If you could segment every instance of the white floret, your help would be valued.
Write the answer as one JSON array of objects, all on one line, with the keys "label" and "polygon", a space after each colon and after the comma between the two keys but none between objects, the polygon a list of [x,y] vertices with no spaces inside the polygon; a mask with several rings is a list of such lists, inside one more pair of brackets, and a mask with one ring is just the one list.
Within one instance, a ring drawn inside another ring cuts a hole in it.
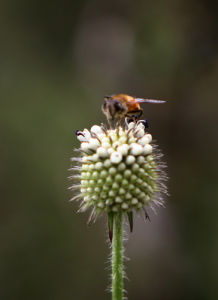
[{"label": "white floret", "polygon": [[139,122],[137,125],[137,129],[141,129],[140,128],[144,130],[145,127],[144,127],[143,123]]},{"label": "white floret", "polygon": [[122,128],[119,128],[119,134],[120,136],[123,135],[124,132]]},{"label": "white floret", "polygon": [[89,143],[87,142],[82,142],[81,145],[81,149],[86,152],[89,151],[90,147],[89,148]]},{"label": "white floret", "polygon": [[124,144],[120,146],[117,148],[118,153],[119,152],[124,156],[126,156],[128,154],[129,146],[128,144]]},{"label": "white floret", "polygon": [[88,146],[89,144],[89,149],[96,150],[100,145],[99,141],[97,139],[93,138],[92,137],[89,141]]},{"label": "white floret", "polygon": [[112,148],[110,148],[107,150],[110,156],[114,151],[115,153],[115,150],[111,147]]},{"label": "white floret", "polygon": [[89,156],[83,156],[82,158],[82,162],[86,163],[89,159]]},{"label": "white floret", "polygon": [[97,162],[99,160],[99,156],[97,154],[93,154],[95,155],[88,156],[88,159],[94,162]]},{"label": "white floret", "polygon": [[97,170],[101,170],[103,167],[103,163],[101,162],[97,162],[95,165],[95,169]]},{"label": "white floret", "polygon": [[135,157],[132,155],[128,155],[126,159],[126,164],[129,165],[133,164],[135,161]]},{"label": "white floret", "polygon": [[102,142],[102,147],[106,149],[109,149],[111,146],[109,142]]},{"label": "white floret", "polygon": [[101,127],[96,125],[95,125],[91,127],[91,132],[97,134],[95,135],[102,134],[104,133]]},{"label": "white floret", "polygon": [[113,142],[117,141],[118,137],[116,131],[114,131],[114,132],[110,134],[110,136]]},{"label": "white floret", "polygon": [[117,164],[121,162],[122,158],[122,154],[120,152],[116,151],[115,151],[111,154],[110,159],[113,164]]},{"label": "white floret", "polygon": [[116,203],[122,203],[122,198],[118,197],[116,197],[115,200]]},{"label": "white floret", "polygon": [[105,136],[101,138],[101,142],[104,143],[110,143],[110,139],[106,136]]},{"label": "white floret", "polygon": [[109,168],[111,166],[111,162],[110,159],[106,159],[104,162],[104,167]]},{"label": "white floret", "polygon": [[90,200],[90,196],[86,196],[83,198],[85,202],[89,202]]},{"label": "white floret", "polygon": [[89,167],[89,165],[87,164],[83,164],[82,167],[83,172],[84,171],[88,171]]},{"label": "white floret", "polygon": [[152,141],[152,135],[150,134],[146,134],[146,136],[149,141],[150,144]]},{"label": "white floret", "polygon": [[113,148],[115,148],[119,146],[120,146],[120,141],[118,140],[119,141],[115,141],[113,144]]},{"label": "white floret", "polygon": [[100,147],[97,149],[97,153],[99,157],[105,158],[109,156],[108,152],[104,147]]},{"label": "white floret", "polygon": [[128,204],[126,203],[124,203],[121,205],[122,209],[128,209]]},{"label": "white floret", "polygon": [[152,152],[152,146],[150,144],[146,144],[144,147],[144,154],[151,154]]},{"label": "white floret", "polygon": [[100,208],[103,208],[104,206],[105,205],[101,202],[100,202],[96,205]]},{"label": "white floret", "polygon": [[132,143],[130,147],[131,150],[130,151],[131,154],[135,155],[139,155],[143,153],[143,147],[140,145],[136,143]]},{"label": "white floret", "polygon": [[128,129],[131,129],[135,127],[135,123],[134,122],[130,122],[128,125]]},{"label": "white floret", "polygon": [[144,136],[145,134],[144,129],[140,128],[136,130],[136,134],[137,138],[140,138]]},{"label": "white floret", "polygon": [[140,144],[144,146],[145,145],[151,143],[152,139],[152,138],[151,134],[147,134],[143,136],[138,142]]},{"label": "white floret", "polygon": [[132,204],[134,205],[138,203],[138,202],[137,198],[133,198],[131,201]]},{"label": "white floret", "polygon": [[90,131],[87,129],[85,129],[84,128],[83,133],[87,141],[89,141],[91,137]]},{"label": "white floret", "polygon": [[84,135],[80,134],[78,136],[77,134],[77,139],[81,142],[87,142],[87,139]]},{"label": "white floret", "polygon": [[120,144],[122,144],[126,143],[127,139],[127,135],[123,135],[119,138]]}]

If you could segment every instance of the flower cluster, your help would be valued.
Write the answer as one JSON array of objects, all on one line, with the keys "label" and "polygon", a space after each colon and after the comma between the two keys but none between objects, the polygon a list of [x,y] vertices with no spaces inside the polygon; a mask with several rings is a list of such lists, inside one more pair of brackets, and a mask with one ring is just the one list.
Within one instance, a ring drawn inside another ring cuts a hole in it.
[{"label": "flower cluster", "polygon": [[159,159],[161,155],[153,144],[151,134],[146,132],[143,122],[139,121],[137,123],[131,122],[124,127],[119,126],[114,129],[107,129],[103,126],[93,125],[90,131],[86,129],[76,132],[78,140],[82,143],[79,150],[81,157],[71,159],[79,164],[71,169],[80,173],[71,177],[79,180],[79,184],[73,184],[71,188],[79,190],[79,192],[73,199],[81,199],[81,206],[80,210],[83,211],[92,206],[92,217],[95,217],[103,211],[109,214],[113,213],[122,212],[127,213],[129,217],[133,210],[138,211],[162,202],[161,194],[167,190],[164,183],[165,177],[163,170],[164,165],[160,163]]}]

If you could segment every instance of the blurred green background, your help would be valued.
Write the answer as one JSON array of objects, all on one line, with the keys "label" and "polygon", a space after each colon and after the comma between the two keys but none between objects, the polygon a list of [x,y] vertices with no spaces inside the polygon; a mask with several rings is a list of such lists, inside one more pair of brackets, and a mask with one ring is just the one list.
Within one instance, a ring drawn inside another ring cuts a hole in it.
[{"label": "blurred green background", "polygon": [[0,118],[0,176],[1,198],[0,223],[0,300],[61,300],[110,299],[110,294],[106,292],[109,282],[108,258],[110,251],[107,243],[106,220],[102,218],[89,228],[86,223],[89,214],[76,214],[77,204],[67,202],[73,196],[67,189],[70,184],[68,180],[71,156],[74,148],[79,146],[73,131],[105,121],[100,109],[104,95],[122,92],[141,97],[149,97],[169,100],[164,106],[144,105],[145,116],[149,121],[152,135],[158,142],[165,155],[168,166],[170,196],[167,200],[165,209],[158,209],[158,215],[151,213],[151,223],[136,218],[135,230],[126,243],[126,256],[131,259],[125,263],[128,279],[125,283],[129,299],[136,300],[218,299],[218,141],[217,137],[218,121],[218,59],[217,18],[218,6],[216,1],[197,0],[133,1],[106,1],[70,0],[54,1],[0,0],[0,97],[1,101]]}]

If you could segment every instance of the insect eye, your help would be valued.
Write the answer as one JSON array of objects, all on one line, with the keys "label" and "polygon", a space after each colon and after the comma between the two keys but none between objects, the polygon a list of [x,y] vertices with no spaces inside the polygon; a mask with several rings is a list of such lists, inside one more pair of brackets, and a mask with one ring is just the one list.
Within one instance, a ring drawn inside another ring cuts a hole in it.
[{"label": "insect eye", "polygon": [[118,111],[122,111],[123,109],[122,105],[118,102],[115,102],[114,105],[115,110]]},{"label": "insect eye", "polygon": [[149,128],[148,122],[145,118],[145,120],[140,120],[140,123],[143,124],[143,125],[145,129]]}]

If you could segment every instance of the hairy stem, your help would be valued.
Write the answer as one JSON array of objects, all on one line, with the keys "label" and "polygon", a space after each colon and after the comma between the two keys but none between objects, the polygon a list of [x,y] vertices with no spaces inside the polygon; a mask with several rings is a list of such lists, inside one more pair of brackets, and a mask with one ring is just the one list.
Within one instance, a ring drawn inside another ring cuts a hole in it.
[{"label": "hairy stem", "polygon": [[123,214],[121,213],[116,213],[114,214],[113,225],[113,232],[112,251],[112,300],[123,300]]}]

